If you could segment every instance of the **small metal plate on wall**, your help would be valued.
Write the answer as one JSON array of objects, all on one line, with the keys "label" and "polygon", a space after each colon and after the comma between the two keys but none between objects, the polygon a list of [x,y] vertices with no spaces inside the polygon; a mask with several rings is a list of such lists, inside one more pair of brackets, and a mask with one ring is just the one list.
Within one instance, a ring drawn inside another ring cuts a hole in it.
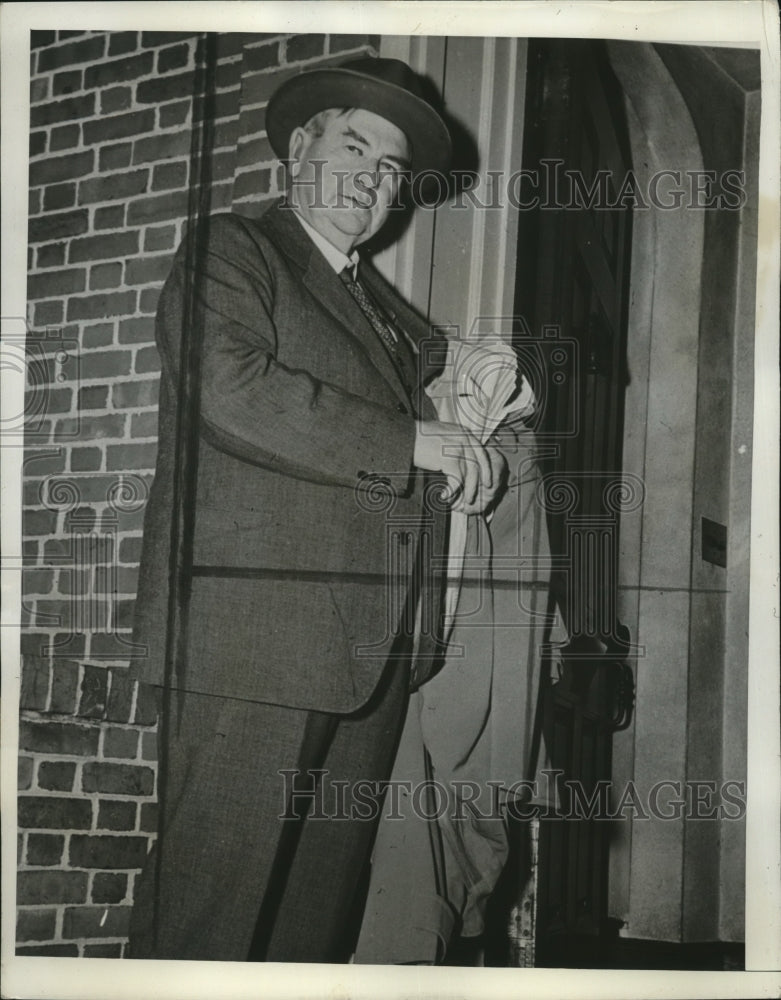
[{"label": "small metal plate on wall", "polygon": [[727,526],[702,516],[702,532],[701,543],[702,559],[718,566],[727,568]]}]

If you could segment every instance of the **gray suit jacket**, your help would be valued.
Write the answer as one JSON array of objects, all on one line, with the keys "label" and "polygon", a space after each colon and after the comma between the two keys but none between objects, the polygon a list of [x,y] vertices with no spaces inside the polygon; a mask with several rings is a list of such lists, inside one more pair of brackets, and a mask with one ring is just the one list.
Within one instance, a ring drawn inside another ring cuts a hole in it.
[{"label": "gray suit jacket", "polygon": [[[435,481],[412,468],[416,414],[431,419],[434,411],[422,391],[409,398],[381,342],[347,290],[289,210],[277,203],[257,221],[233,215],[212,216],[203,272],[196,280],[196,293],[204,311],[197,483],[194,512],[193,575],[188,627],[185,688],[200,692],[341,713],[355,710],[371,696],[398,631],[415,552],[424,550],[435,559],[444,546],[444,515],[425,499]],[[137,670],[142,680],[161,685],[164,672],[179,354],[187,262],[181,247],[159,301],[157,339],[162,363],[157,470],[146,513],[134,640],[147,648]],[[362,281],[416,344],[430,336],[429,329],[368,264],[361,264]],[[424,574],[429,622],[438,622],[441,582],[427,570]],[[435,669],[437,658],[429,635],[422,642],[418,682]]]}]

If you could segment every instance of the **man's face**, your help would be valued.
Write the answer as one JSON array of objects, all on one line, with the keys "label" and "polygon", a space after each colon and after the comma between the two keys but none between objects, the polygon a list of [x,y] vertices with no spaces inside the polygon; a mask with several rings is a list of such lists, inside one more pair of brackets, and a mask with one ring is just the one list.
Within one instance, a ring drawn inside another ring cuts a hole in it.
[{"label": "man's face", "polygon": [[321,136],[314,135],[302,128],[295,129],[290,138],[290,170],[292,181],[291,201],[314,229],[348,255],[354,247],[372,237],[385,222],[398,193],[403,171],[409,168],[410,150],[406,136],[396,125],[374,113],[363,109],[355,109],[344,113],[333,112],[328,116]]}]

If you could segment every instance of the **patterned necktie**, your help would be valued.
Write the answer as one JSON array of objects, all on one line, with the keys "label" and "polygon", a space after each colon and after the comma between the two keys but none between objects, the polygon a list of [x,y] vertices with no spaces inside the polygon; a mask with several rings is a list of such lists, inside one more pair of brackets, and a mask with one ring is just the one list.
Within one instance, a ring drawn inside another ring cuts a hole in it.
[{"label": "patterned necktie", "polygon": [[345,267],[338,275],[370,323],[375,332],[379,337],[390,355],[399,376],[408,394],[411,393],[412,381],[406,367],[397,337],[381,311],[369,296],[363,286],[353,278],[351,267]]}]

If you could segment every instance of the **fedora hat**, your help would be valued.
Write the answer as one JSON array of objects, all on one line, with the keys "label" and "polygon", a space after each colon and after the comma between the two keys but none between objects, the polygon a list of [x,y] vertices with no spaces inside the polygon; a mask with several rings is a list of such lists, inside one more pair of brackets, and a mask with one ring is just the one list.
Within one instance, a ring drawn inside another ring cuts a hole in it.
[{"label": "fedora hat", "polygon": [[395,59],[373,58],[351,59],[338,67],[311,70],[292,77],[280,86],[270,99],[266,115],[267,135],[275,153],[282,159],[288,157],[290,133],[297,127],[302,126],[315,114],[329,108],[359,108],[370,111],[390,121],[404,132],[411,146],[413,175],[428,170],[444,171],[449,164],[451,152],[451,138],[445,123],[424,95],[419,77],[403,62]]}]

